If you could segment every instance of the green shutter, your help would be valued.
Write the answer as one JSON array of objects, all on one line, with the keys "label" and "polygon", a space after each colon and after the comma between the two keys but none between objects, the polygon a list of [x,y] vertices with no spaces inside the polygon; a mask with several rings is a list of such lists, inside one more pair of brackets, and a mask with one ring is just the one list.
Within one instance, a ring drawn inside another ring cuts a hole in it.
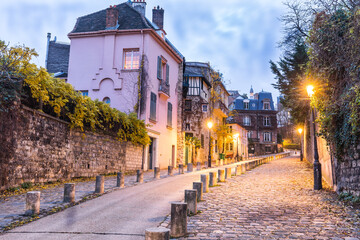
[{"label": "green shutter", "polygon": [[162,66],[162,60],[160,56],[158,56],[157,67],[157,78],[161,80],[162,79],[161,75],[162,77],[162,68],[161,70]]},{"label": "green shutter", "polygon": [[169,66],[170,65],[166,64],[166,83],[169,84]]}]

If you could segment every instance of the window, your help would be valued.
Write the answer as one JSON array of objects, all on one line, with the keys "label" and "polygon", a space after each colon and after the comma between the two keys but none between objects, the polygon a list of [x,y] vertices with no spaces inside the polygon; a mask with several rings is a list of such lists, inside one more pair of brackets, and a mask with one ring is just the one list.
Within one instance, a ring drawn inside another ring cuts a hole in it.
[{"label": "window", "polygon": [[252,131],[248,131],[247,133],[247,137],[250,138],[252,138]]},{"label": "window", "polygon": [[82,95],[83,96],[88,96],[88,91],[80,91],[80,92]]},{"label": "window", "polygon": [[264,132],[264,141],[266,142],[270,142],[271,140],[271,133],[269,132]]},{"label": "window", "polygon": [[151,120],[156,121],[156,105],[157,97],[155,93],[151,92],[150,107],[150,118]]},{"label": "window", "polygon": [[263,122],[264,126],[270,126],[270,118],[271,117],[267,116],[263,118]]},{"label": "window", "polygon": [[140,54],[138,49],[124,49],[124,69],[129,70],[135,69],[139,69],[140,61]]},{"label": "window", "polygon": [[270,103],[269,102],[265,102],[264,105],[264,110],[270,110]]},{"label": "window", "polygon": [[232,126],[229,126],[229,133],[232,133],[233,131],[233,130]]},{"label": "window", "polygon": [[185,131],[190,131],[190,125],[191,124],[187,123],[185,125]]},{"label": "window", "polygon": [[200,94],[200,85],[199,78],[195,77],[190,77],[189,80],[189,86],[188,95],[193,96],[199,96]]},{"label": "window", "polygon": [[271,153],[271,147],[269,146],[265,146],[265,152],[267,153]]},{"label": "window", "polygon": [[244,116],[243,120],[243,124],[246,126],[247,126],[251,125],[251,121],[249,116]]},{"label": "window", "polygon": [[215,153],[219,152],[218,151],[218,142],[219,141],[215,140]]},{"label": "window", "polygon": [[247,110],[249,109],[249,102],[244,102],[244,109]]},{"label": "window", "polygon": [[233,151],[233,145],[235,144],[231,143],[230,144],[230,151]]},{"label": "window", "polygon": [[109,97],[105,97],[103,100],[104,103],[109,104],[110,104],[111,101]]},{"label": "window", "polygon": [[191,111],[192,106],[190,105],[192,105],[192,101],[190,100],[185,100],[185,108],[184,106],[185,111]]},{"label": "window", "polygon": [[167,125],[170,127],[172,127],[172,104],[170,103],[168,103],[168,107],[167,118]]},{"label": "window", "polygon": [[168,65],[166,60],[160,56],[158,56],[157,69],[157,78],[160,80],[165,80],[167,85],[169,85],[169,76],[170,66]]},{"label": "window", "polygon": [[204,148],[204,136],[205,135],[201,134],[201,148]]},{"label": "window", "polygon": [[208,110],[208,105],[207,104],[203,104],[202,106],[202,110],[203,112],[207,112]]}]

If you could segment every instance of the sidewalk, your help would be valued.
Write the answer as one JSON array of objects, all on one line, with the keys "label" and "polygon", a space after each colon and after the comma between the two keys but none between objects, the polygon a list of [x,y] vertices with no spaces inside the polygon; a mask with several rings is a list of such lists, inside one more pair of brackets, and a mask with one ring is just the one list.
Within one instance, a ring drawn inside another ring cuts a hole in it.
[{"label": "sidewalk", "polygon": [[358,211],[345,206],[336,199],[336,194],[327,190],[313,191],[313,172],[304,162],[300,162],[298,157],[288,157],[271,162],[254,169],[243,175],[232,178],[225,183],[220,183],[221,186],[210,188],[210,192],[204,194],[204,201],[198,204],[198,210],[202,211],[197,215],[189,218],[188,225],[189,239],[335,239],[344,239],[349,240],[360,239],[360,215]]}]

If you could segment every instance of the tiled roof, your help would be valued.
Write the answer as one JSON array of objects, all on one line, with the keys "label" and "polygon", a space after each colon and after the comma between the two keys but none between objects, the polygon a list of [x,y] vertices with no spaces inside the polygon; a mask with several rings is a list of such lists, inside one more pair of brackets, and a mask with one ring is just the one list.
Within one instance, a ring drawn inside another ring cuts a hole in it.
[{"label": "tiled roof", "polygon": [[245,110],[244,107],[244,101],[247,100],[249,101],[249,109],[247,110],[263,110],[263,104],[265,99],[271,100],[270,101],[270,110],[275,110],[274,105],[273,99],[272,98],[272,94],[269,92],[262,92],[258,93],[258,99],[244,99],[240,98],[240,97],[235,100],[235,109],[238,110]]},{"label": "tiled roof", "polygon": [[207,85],[211,87],[210,79],[210,67],[207,63],[195,62],[187,62],[186,61],[185,66],[184,76],[189,77],[203,77]]},{"label": "tiled roof", "polygon": [[70,45],[68,44],[63,43],[59,43],[55,41],[50,41],[49,43],[48,56],[47,61],[47,65],[46,67],[49,73],[57,73],[59,72],[68,73],[69,57],[70,49]]},{"label": "tiled roof", "polygon": [[[118,25],[117,29],[119,30],[142,29],[146,29],[153,28],[153,25],[143,16],[136,10],[126,2],[115,6],[119,11]],[[106,9],[100,11],[84,16],[78,18],[75,27],[71,33],[92,32],[106,30]]]}]

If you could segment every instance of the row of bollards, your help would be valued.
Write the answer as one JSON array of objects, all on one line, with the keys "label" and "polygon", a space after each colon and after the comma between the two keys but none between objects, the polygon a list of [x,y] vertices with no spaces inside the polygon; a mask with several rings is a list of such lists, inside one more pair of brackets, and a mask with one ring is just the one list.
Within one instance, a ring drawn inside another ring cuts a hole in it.
[{"label": "row of bollards", "polygon": [[[187,216],[197,215],[197,203],[203,200],[203,193],[209,192],[209,187],[213,187],[217,185],[218,182],[225,182],[225,179],[231,179],[233,170],[230,166],[224,169],[220,169],[216,172],[209,172],[209,174],[201,174],[201,182],[193,182],[193,189],[184,190],[184,202],[171,202],[171,216],[170,229],[162,228],[164,227],[147,229],[145,233],[145,240],[166,240],[170,239],[170,236],[176,238],[186,236],[187,232]],[[247,171],[252,169],[258,166],[289,155],[287,154],[282,154],[279,156],[270,156],[249,162],[237,164],[234,169],[234,175],[238,176],[243,174]],[[192,172],[194,167],[190,163],[187,168],[187,172]],[[183,173],[183,165],[179,166],[179,174]],[[197,170],[202,169],[199,166],[197,163]]]}]

